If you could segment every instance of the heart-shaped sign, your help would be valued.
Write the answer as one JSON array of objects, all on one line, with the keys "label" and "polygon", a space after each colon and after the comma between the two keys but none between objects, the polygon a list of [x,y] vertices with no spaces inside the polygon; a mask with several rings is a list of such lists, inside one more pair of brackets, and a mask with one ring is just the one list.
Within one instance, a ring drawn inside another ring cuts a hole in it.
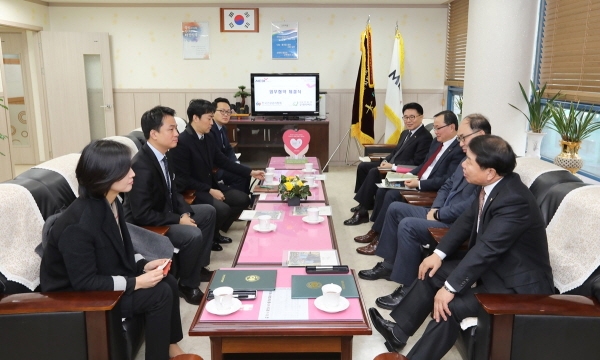
[{"label": "heart-shaped sign", "polygon": [[286,151],[290,156],[304,154],[308,149],[309,144],[310,140],[310,133],[305,130],[288,130],[284,132],[283,137],[284,147]]}]

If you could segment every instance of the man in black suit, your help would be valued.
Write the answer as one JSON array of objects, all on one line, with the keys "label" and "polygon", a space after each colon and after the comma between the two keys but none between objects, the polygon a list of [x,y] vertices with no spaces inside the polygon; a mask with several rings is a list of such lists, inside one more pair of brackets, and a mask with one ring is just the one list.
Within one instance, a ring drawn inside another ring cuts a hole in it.
[{"label": "man in black suit", "polygon": [[398,143],[394,150],[380,163],[376,162],[361,162],[357,168],[355,190],[356,195],[354,198],[360,204],[350,210],[354,212],[364,209],[363,213],[373,208],[373,200],[377,189],[376,184],[381,182],[381,176],[378,168],[391,169],[395,169],[397,165],[418,165],[422,163],[432,142],[431,134],[425,128],[422,124],[423,116],[423,109],[421,105],[417,103],[409,103],[403,106],[403,121],[406,129],[401,133]]},{"label": "man in black suit", "polygon": [[[411,360],[440,360],[453,345],[460,330],[460,323],[464,318],[476,316],[479,308],[475,293],[553,294],[553,281],[549,258],[545,224],[535,198],[513,170],[516,164],[516,156],[508,143],[497,136],[485,135],[471,140],[467,152],[467,158],[462,164],[464,175],[468,182],[480,186],[479,196],[452,226],[432,255],[423,260],[419,267],[418,278],[407,292],[406,296],[390,314],[396,323],[383,319],[375,308],[368,309],[374,327],[385,337],[387,348],[392,351],[402,348],[408,339],[420,326],[433,309],[433,318],[421,338],[406,356]],[[465,239],[469,239],[469,250],[461,260],[453,257]]]},{"label": "man in black suit", "polygon": [[[424,162],[408,173],[418,176],[418,180],[409,180],[405,181],[405,186],[418,189],[424,191],[437,191],[452,174],[465,155],[456,139],[456,134],[458,127],[458,119],[454,113],[446,110],[435,115],[434,120],[434,129],[436,137],[430,144],[429,151]],[[375,203],[371,219],[373,222],[379,216],[381,208],[386,192],[391,191],[398,193],[397,189],[375,188]],[[353,216],[344,222],[345,225],[355,225],[367,222],[369,221],[367,208],[362,207],[350,209],[355,210]],[[400,171],[396,167],[392,167],[392,171]],[[361,203],[357,195],[355,199]]]},{"label": "man in black suit", "polygon": [[180,136],[178,146],[172,150],[170,155],[173,160],[178,188],[182,191],[189,190],[195,190],[195,204],[210,204],[216,209],[217,223],[214,239],[215,244],[224,243],[230,243],[232,239],[220,235],[218,230],[227,231],[233,222],[249,204],[250,200],[246,193],[229,187],[219,188],[213,172],[214,167],[220,168],[242,177],[248,178],[251,176],[258,179],[264,179],[264,171],[253,170],[248,167],[229,160],[219,149],[215,139],[210,132],[213,122],[215,107],[208,100],[195,99],[190,102],[187,111],[189,123]]},{"label": "man in black suit", "polygon": [[[216,141],[218,147],[225,156],[231,161],[240,164],[237,158],[234,150],[229,141],[227,134],[227,129],[226,125],[229,122],[232,112],[230,108],[230,103],[228,99],[219,97],[213,101],[213,106],[215,107],[214,122],[210,130]],[[220,190],[223,191],[228,187],[250,194],[250,177],[246,176],[241,176],[226,170],[219,168],[216,174],[216,178],[218,182]]]},{"label": "man in black suit", "polygon": [[199,304],[203,295],[198,287],[202,280],[208,281],[212,273],[205,268],[210,262],[211,247],[216,218],[215,209],[208,205],[188,205],[177,190],[171,159],[166,157],[167,151],[177,146],[179,135],[174,117],[175,111],[167,107],[157,106],[143,114],[141,121],[142,129],[147,142],[132,159],[132,168],[136,175],[132,190],[126,194],[124,206],[127,221],[139,226],[169,226],[167,236],[179,251],[179,292],[189,304]]}]

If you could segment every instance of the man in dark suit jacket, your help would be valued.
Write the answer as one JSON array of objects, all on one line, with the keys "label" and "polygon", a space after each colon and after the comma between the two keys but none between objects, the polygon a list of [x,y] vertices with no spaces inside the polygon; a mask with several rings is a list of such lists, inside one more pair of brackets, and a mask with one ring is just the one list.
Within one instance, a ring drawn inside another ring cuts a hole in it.
[{"label": "man in dark suit jacket", "polygon": [[[354,192],[356,193],[355,200],[359,201],[359,206],[363,206],[367,209],[372,209],[373,205],[373,198],[377,189],[375,184],[381,182],[381,176],[379,172],[378,167],[390,169],[397,165],[419,165],[424,160],[432,140],[431,135],[422,124],[423,114],[423,109],[421,105],[417,103],[410,103],[403,106],[403,121],[406,129],[401,133],[400,138],[396,147],[381,163],[377,162],[361,162],[357,167],[355,188]],[[359,210],[356,206],[352,211]]]},{"label": "man in dark suit jacket", "polygon": [[190,304],[199,304],[203,295],[198,287],[204,275],[205,280],[212,274],[205,268],[209,263],[216,216],[214,207],[207,205],[188,205],[178,191],[170,160],[166,155],[168,150],[177,146],[179,135],[174,117],[175,111],[167,107],[158,106],[143,114],[141,121],[142,129],[147,142],[132,159],[132,168],[136,174],[132,190],[126,194],[124,206],[127,221],[139,226],[169,226],[167,236],[179,251],[180,274],[179,287],[180,294]]},{"label": "man in dark suit jacket", "polygon": [[264,171],[253,170],[248,167],[229,160],[218,148],[215,140],[210,131],[213,124],[214,106],[207,100],[196,99],[191,101],[187,110],[189,122],[185,130],[180,136],[178,146],[171,150],[169,158],[173,160],[178,188],[182,191],[189,190],[195,190],[195,204],[210,204],[216,209],[217,227],[214,237],[215,244],[224,243],[230,243],[232,239],[220,235],[218,230],[227,231],[233,222],[238,218],[242,211],[248,207],[250,200],[247,194],[238,190],[228,187],[223,190],[219,187],[212,171],[214,167],[221,168],[242,177],[264,179]]},{"label": "man in dark suit jacket", "polygon": [[[371,229],[367,234],[355,237],[354,240],[360,243],[370,243],[366,246],[357,248],[357,252],[367,255],[374,255],[379,241],[378,235],[382,233],[387,212],[392,203],[404,201],[399,191],[384,189],[379,189],[376,198],[376,204],[371,219],[374,223]],[[459,127],[457,139],[464,158],[464,153],[466,153],[466,147],[473,136],[477,135],[490,134],[491,130],[491,126],[486,118],[480,114],[471,114],[464,118]],[[439,201],[443,203],[449,194],[448,191],[453,191],[448,186],[452,187],[458,183],[464,186],[466,181],[463,176],[462,168],[459,164],[455,170],[454,175],[448,175],[450,180],[456,179],[456,182],[445,182],[438,192],[435,208],[439,208]],[[424,187],[431,186],[431,181],[438,177],[436,174],[443,164],[438,161],[435,165],[431,173],[432,179],[421,181]],[[440,212],[441,217],[446,219],[450,218],[449,213],[445,210]],[[455,212],[452,223],[461,213]],[[428,217],[433,218],[430,213]]]},{"label": "man in dark suit jacket", "polygon": [[[455,114],[450,111],[443,111],[435,115],[434,120],[434,128],[436,133],[436,137],[431,144],[425,161],[408,173],[418,176],[418,180],[409,180],[405,181],[405,186],[425,191],[437,191],[452,174],[464,156],[464,153],[456,140],[456,133],[458,126],[458,120]],[[365,199],[360,192],[354,197],[361,205],[357,208],[350,209],[355,211],[353,216],[344,222],[345,225],[355,225],[367,222],[369,221],[367,209],[362,204]],[[391,191],[398,193],[397,189],[374,188],[375,203],[371,220],[375,220],[380,213],[382,201],[386,192]],[[395,167],[392,167],[392,171],[401,171]]]},{"label": "man in dark suit jacket", "polygon": [[[240,164],[237,158],[234,150],[229,141],[226,124],[229,122],[231,114],[230,104],[228,99],[219,97],[213,101],[213,106],[215,107],[214,122],[210,130],[216,141],[218,149],[231,161]],[[220,168],[217,170],[216,177],[221,191],[225,190],[229,187],[250,194],[250,177],[246,176],[240,176],[232,172]]]},{"label": "man in dark suit jacket", "polygon": [[[392,351],[403,347],[408,339],[420,326],[433,309],[433,317],[422,337],[406,356],[411,360],[440,360],[453,345],[460,330],[460,323],[464,318],[476,316],[479,308],[475,293],[552,294],[553,285],[544,220],[532,194],[513,171],[516,164],[516,156],[508,143],[497,136],[483,135],[472,140],[467,151],[467,159],[462,163],[464,175],[468,182],[480,186],[480,195],[452,226],[433,254],[425,259],[419,267],[418,277],[400,303],[390,314],[396,323],[383,319],[375,308],[368,309],[374,326],[385,338],[387,347]],[[455,254],[465,239],[469,239],[469,249],[462,259],[444,259]]]},{"label": "man in dark suit jacket", "polygon": [[[416,206],[397,201],[390,204],[388,210],[378,218],[376,224],[383,218],[379,239],[362,248],[358,248],[357,252],[369,255],[375,254],[383,258],[382,262],[377,263],[374,268],[360,271],[359,277],[367,280],[388,279],[396,282],[401,285],[391,294],[377,298],[376,303],[379,307],[390,310],[398,304],[405,294],[403,290],[416,280],[419,264],[422,258],[421,253],[421,246],[428,246],[432,250],[437,244],[429,233],[428,228],[448,228],[473,202],[477,195],[476,190],[478,186],[468,183],[464,176],[462,166],[458,166],[454,173],[439,190],[431,208]],[[464,118],[459,128],[457,137],[464,152],[470,142],[474,137],[491,133],[491,127],[486,118],[479,114],[473,114]]]}]

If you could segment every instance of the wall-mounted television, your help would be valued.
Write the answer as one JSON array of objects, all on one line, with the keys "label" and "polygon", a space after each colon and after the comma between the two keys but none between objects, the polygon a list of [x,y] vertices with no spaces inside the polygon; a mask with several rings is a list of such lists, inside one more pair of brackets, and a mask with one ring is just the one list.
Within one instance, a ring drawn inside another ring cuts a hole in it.
[{"label": "wall-mounted television", "polygon": [[308,116],[319,116],[319,73],[251,73],[251,113],[255,116],[281,116],[285,117]]}]

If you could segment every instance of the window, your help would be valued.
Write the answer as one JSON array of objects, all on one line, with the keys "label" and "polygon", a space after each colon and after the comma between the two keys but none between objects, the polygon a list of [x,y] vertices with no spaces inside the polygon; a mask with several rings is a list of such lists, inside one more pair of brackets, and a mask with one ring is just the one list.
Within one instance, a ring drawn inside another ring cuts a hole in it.
[{"label": "window", "polygon": [[462,88],[464,85],[465,63],[467,40],[468,16],[469,0],[453,0],[448,6],[447,46],[446,53],[445,80],[445,85]]}]

